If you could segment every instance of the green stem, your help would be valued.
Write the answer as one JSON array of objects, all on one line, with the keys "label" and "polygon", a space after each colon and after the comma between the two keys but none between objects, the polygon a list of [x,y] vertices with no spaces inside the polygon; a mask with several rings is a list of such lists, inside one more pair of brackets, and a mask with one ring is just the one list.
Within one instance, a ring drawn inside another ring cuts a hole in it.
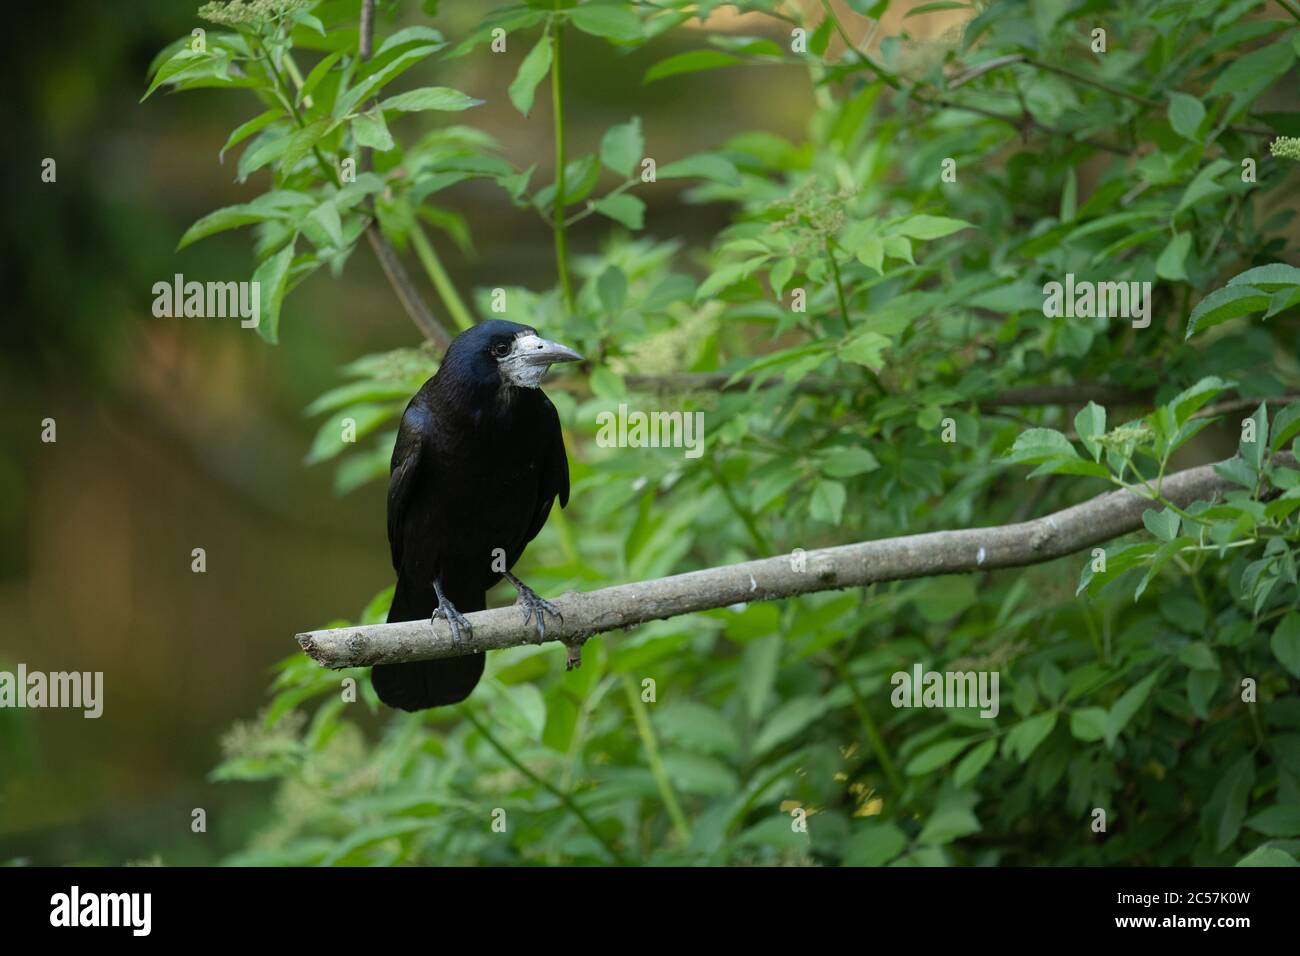
[{"label": "green stem", "polygon": [[845,332],[849,331],[850,325],[849,313],[840,270],[831,245],[831,240],[828,236],[824,243],[824,249],[829,262],[834,280],[841,317]]},{"label": "green stem", "polygon": [[1103,648],[1102,640],[1095,621],[1093,620],[1091,604],[1086,593],[1081,598],[1081,614],[1099,662],[1103,665],[1107,664]]},{"label": "green stem", "polygon": [[[555,152],[555,194],[553,206],[553,228],[557,271],[565,306],[569,313],[575,312],[574,299],[569,277],[567,257],[567,240],[565,228],[566,192],[566,154],[562,86],[563,56],[563,21],[557,18],[552,20],[552,54],[551,82]],[[556,0],[556,8],[559,9],[559,0]]]},{"label": "green stem", "polygon": [[622,677],[623,686],[641,739],[646,752],[646,758],[675,829],[683,845],[689,844],[691,837],[690,828],[672,786],[658,750],[657,741],[648,717],[647,710],[637,691],[631,675],[624,673]]},{"label": "green stem", "polygon": [[[589,200],[582,211],[576,213],[565,220],[566,227],[574,224],[597,212],[595,202]],[[624,193],[638,183],[637,178],[631,178],[606,194],[603,199],[609,199]]]},{"label": "green stem", "polygon": [[[300,96],[305,80],[291,54],[286,51],[284,58],[284,66]],[[314,104],[311,96],[310,94],[302,98],[302,104],[306,109],[311,109]]]},{"label": "green stem", "polygon": [[[257,48],[260,56],[265,65],[274,85],[276,93],[295,124],[300,130],[306,126],[295,105],[291,91],[276,67],[269,51],[259,43]],[[339,171],[328,163],[318,146],[313,146],[312,150],[316,160],[327,180],[337,186],[341,186],[341,177]]]},{"label": "green stem", "polygon": [[861,697],[851,674],[841,658],[836,657],[834,661],[834,668],[842,683],[848,688],[853,706],[861,722],[869,743],[890,783],[896,801],[901,802],[904,789],[904,783],[901,775],[890,755],[877,725]]},{"label": "green stem", "polygon": [[847,48],[856,54],[877,76],[881,80],[894,89],[900,89],[901,85],[897,77],[877,63],[862,50],[850,39],[833,10],[828,0],[821,0],[822,6],[833,27]]},{"label": "green stem", "polygon": [[[445,306],[460,329],[465,330],[473,325],[474,321],[432,246],[417,222],[411,233],[412,242],[424,268]],[[298,128],[303,128],[305,123],[295,104],[287,83],[277,69],[269,52],[259,44],[258,49],[275,86],[277,94]],[[335,166],[331,166],[317,146],[313,146],[312,151],[319,166],[327,179],[337,187],[342,187],[341,175]]]},{"label": "green stem", "polygon": [[739,502],[734,493],[720,466],[715,459],[710,458],[710,468],[715,480],[729,505],[735,513],[741,520],[756,546],[761,554],[768,555],[772,553],[771,548],[765,537],[759,529],[753,515]]},{"label": "green stem", "polygon": [[413,247],[431,282],[434,286],[457,326],[462,330],[466,330],[474,326],[474,321],[441,262],[419,222],[413,225],[410,236]]},{"label": "green stem", "polygon": [[618,865],[629,865],[629,862],[601,832],[594,823],[570,795],[560,790],[528,768],[483,725],[468,707],[463,707],[460,712],[465,718],[504,759],[532,781],[555,796],[584,826],[605,849]]}]

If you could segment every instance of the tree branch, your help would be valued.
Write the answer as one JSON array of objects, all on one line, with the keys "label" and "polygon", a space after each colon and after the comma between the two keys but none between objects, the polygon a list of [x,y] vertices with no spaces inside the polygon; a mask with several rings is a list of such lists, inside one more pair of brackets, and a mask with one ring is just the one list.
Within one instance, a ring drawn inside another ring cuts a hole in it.
[{"label": "tree branch", "polygon": [[[407,314],[423,335],[445,350],[452,340],[452,335],[434,316],[410,278],[396,251],[384,235],[373,213],[373,203],[368,203],[372,217],[366,228],[366,236],[385,275]],[[369,60],[372,54],[375,6],[375,0],[362,0],[358,51],[361,62]],[[371,166],[371,149],[362,148],[362,168],[368,171]]]},{"label": "tree branch", "polygon": [[[1003,526],[935,532],[883,539],[811,551],[798,556],[784,555],[580,593],[571,592],[555,600],[564,620],[548,619],[547,638],[577,649],[591,635],[661,619],[753,601],[763,601],[882,582],[1038,564],[1079,551],[1142,527],[1142,515],[1154,502],[1130,490],[1118,490],[1037,519]],[[323,666],[341,668],[445,658],[534,643],[535,631],[515,605],[468,614],[473,636],[455,644],[445,621],[411,621],[314,631],[296,635],[301,648]],[[1163,498],[1180,508],[1235,487],[1207,464],[1165,477],[1162,489]],[[1294,466],[1292,455],[1280,454],[1274,459]]]},{"label": "tree branch", "polygon": [[[1103,405],[1128,405],[1146,403],[1153,395],[1153,390],[1135,390],[1116,385],[1086,382],[1064,385],[1030,386],[1010,389],[977,401],[982,410],[1006,407],[1025,407],[1045,405],[1082,404],[1093,401]],[[746,376],[729,385],[731,374],[725,373],[671,373],[658,375],[634,374],[625,377],[625,383],[631,390],[658,393],[673,393],[697,391],[746,391],[754,386],[755,376]],[[809,376],[794,386],[797,392],[819,395],[832,394],[854,388],[857,384]],[[785,384],[781,376],[772,376],[760,382],[757,387],[762,390]]]},{"label": "tree branch", "polygon": [[[1164,109],[1163,104],[1159,101],[1107,83],[1063,67],[1034,59],[1024,54],[1008,54],[970,67],[951,77],[947,84],[947,89],[955,89],[984,74],[1010,65],[1023,64],[1042,71],[1054,73],[1078,83],[1096,88],[1116,97],[1127,99],[1149,109]],[[1267,136],[1274,135],[1270,129],[1256,127],[1228,126],[1230,130],[1244,135]]]}]

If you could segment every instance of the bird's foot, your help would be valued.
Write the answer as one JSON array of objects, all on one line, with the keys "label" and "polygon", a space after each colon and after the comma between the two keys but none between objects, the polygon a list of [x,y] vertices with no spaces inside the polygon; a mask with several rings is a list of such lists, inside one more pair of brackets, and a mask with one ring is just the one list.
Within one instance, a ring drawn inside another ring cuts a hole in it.
[{"label": "bird's foot", "polygon": [[511,576],[511,580],[519,595],[517,602],[523,611],[525,624],[534,621],[538,636],[537,643],[541,645],[545,640],[545,613],[555,616],[562,624],[563,616],[557,607],[550,602],[542,598],[528,586],[518,579]]},{"label": "bird's foot", "polygon": [[452,634],[453,643],[461,643],[463,631],[465,638],[472,637],[472,627],[468,619],[456,609],[452,603],[443,597],[431,617],[431,624],[438,619],[441,618],[447,622]]}]

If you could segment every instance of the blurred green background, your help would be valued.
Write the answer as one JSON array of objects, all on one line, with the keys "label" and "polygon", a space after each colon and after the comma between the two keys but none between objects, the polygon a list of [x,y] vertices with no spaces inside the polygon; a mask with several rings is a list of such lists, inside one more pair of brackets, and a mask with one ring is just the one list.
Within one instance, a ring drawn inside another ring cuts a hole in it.
[{"label": "blurred green background", "polygon": [[[266,169],[237,185],[231,157],[216,159],[229,131],[256,111],[251,98],[212,89],[140,100],[153,55],[198,24],[191,3],[126,0],[118,3],[72,2],[13,8],[8,97],[9,158],[4,178],[5,307],[0,354],[0,669],[104,671],[106,707],[97,721],[66,710],[0,710],[0,859],[38,863],[211,862],[240,845],[258,822],[259,787],[225,788],[205,779],[219,758],[219,733],[263,704],[269,665],[295,650],[294,633],[355,612],[390,580],[381,485],[336,498],[330,468],[301,466],[316,425],[301,409],[336,381],[337,366],[358,355],[420,341],[364,243],[338,281],[322,270],[288,299],[276,349],[232,320],[152,317],[152,285],[180,272],[189,280],[242,280],[252,273],[248,238],[235,231],[174,253],[178,237],[198,216],[264,192]],[[689,42],[689,30],[625,54],[582,34],[571,39],[568,121],[573,153],[595,148],[605,127],[639,113],[651,143],[667,159],[715,146],[745,128],[797,135],[811,108],[811,92],[798,66],[707,74],[710,98],[692,95],[696,77],[640,86],[645,67]],[[441,233],[434,240],[461,292],[505,282],[541,287],[555,279],[549,230],[486,181],[470,181],[442,197],[471,224],[474,248],[467,256]],[[537,182],[551,177],[550,104],[543,95],[527,121],[511,108],[504,93],[525,50],[512,48],[421,68],[422,81],[450,85],[488,101],[474,116],[518,166],[538,163]],[[650,235],[709,237],[728,221],[725,206],[686,207],[671,185],[648,196]],[[427,19],[416,3],[380,3],[377,35]],[[474,4],[443,4],[435,23],[453,40],[478,22]],[[573,230],[575,253],[592,249],[605,228],[594,219]],[[194,807],[208,810],[208,834],[190,833]],[[191,549],[206,548],[208,572],[191,573]],[[57,422],[57,443],[39,441],[44,418]],[[40,181],[46,157],[56,161],[57,182]],[[437,113],[410,122],[438,123]]]}]

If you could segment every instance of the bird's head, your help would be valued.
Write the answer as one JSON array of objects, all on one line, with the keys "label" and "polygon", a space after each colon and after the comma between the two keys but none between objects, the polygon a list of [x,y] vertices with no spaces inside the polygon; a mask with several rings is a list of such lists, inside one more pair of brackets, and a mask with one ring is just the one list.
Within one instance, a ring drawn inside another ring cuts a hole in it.
[{"label": "bird's head", "polygon": [[531,388],[537,388],[551,365],[556,363],[582,361],[583,357],[572,349],[539,336],[536,330],[527,326],[502,320],[489,320],[476,325],[458,336],[449,347],[443,362],[444,367],[450,365],[473,376],[477,382]]}]

